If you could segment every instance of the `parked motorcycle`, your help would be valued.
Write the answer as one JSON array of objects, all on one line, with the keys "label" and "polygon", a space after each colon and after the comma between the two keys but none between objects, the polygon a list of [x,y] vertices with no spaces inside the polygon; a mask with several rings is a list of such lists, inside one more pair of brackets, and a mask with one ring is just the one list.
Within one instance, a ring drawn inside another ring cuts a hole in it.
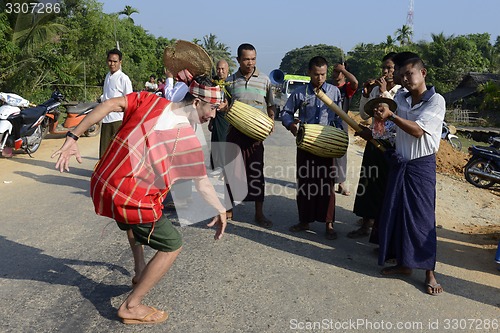
[{"label": "parked motorcycle", "polygon": [[459,136],[455,136],[456,130],[455,126],[449,125],[445,122],[443,122],[441,139],[448,141],[455,150],[460,151],[462,150],[462,144],[458,137]]},{"label": "parked motorcycle", "polygon": [[54,92],[49,100],[35,107],[27,100],[18,95],[11,93],[0,93],[0,100],[4,103],[0,108],[0,150],[4,157],[11,157],[13,150],[17,150],[22,149],[30,155],[38,150],[43,138],[41,125],[47,113],[56,108],[61,104],[63,97],[59,92]]},{"label": "parked motorcycle", "polygon": [[[63,134],[75,128],[85,117],[89,113],[99,104],[96,102],[86,102],[73,105],[66,105],[66,111],[67,115],[63,124],[58,123],[61,113],[57,108],[53,109],[49,112],[47,114],[42,124],[42,136],[45,137],[48,133],[53,134]],[[101,125],[100,123],[96,123],[84,132],[84,135],[90,137],[95,136],[99,133]]]},{"label": "parked motorcycle", "polygon": [[492,144],[488,147],[482,146],[473,146],[469,148],[469,153],[472,155],[465,167],[464,172],[466,180],[470,183],[480,188],[487,188],[491,187],[497,183],[500,184],[500,137],[496,137],[491,140]]}]

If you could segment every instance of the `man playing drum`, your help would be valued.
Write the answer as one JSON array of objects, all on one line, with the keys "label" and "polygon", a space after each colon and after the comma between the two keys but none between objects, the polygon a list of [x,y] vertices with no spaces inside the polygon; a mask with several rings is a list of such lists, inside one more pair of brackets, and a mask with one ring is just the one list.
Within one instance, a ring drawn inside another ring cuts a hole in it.
[{"label": "man playing drum", "polygon": [[[266,114],[272,119],[274,119],[274,102],[270,79],[256,68],[256,50],[253,45],[247,43],[239,45],[237,53],[237,60],[240,66],[237,72],[233,74],[226,79],[227,87],[233,101],[239,101],[254,107]],[[247,181],[248,193],[244,201],[255,201],[255,221],[260,227],[268,228],[272,228],[272,222],[263,214],[263,205],[265,193],[264,168],[264,147],[262,141],[258,141],[249,137],[238,130],[234,126],[230,126],[226,139],[228,143],[232,143],[239,147],[243,158]],[[233,160],[231,152],[226,155],[226,164]],[[228,213],[228,219],[232,218],[232,209]],[[235,175],[228,175],[229,178],[235,178]]]},{"label": "man playing drum", "polygon": [[[296,163],[297,167],[296,175],[297,179],[297,203],[299,218],[299,223],[294,225],[289,229],[293,232],[297,232],[309,229],[309,224],[315,221],[326,222],[326,237],[334,240],[337,236],[332,225],[335,219],[335,194],[334,187],[335,175],[334,158],[320,157],[301,149],[297,149]],[[282,118],[282,124],[297,137],[298,123],[307,124],[317,124],[341,127],[342,119],[335,113],[315,95],[314,89],[319,88],[336,104],[340,106],[341,96],[338,88],[325,82],[327,74],[328,65],[325,57],[317,56],[309,61],[308,69],[311,80],[308,84],[298,88],[292,93],[283,109]],[[294,119],[294,113],[299,110],[299,119]]]}]

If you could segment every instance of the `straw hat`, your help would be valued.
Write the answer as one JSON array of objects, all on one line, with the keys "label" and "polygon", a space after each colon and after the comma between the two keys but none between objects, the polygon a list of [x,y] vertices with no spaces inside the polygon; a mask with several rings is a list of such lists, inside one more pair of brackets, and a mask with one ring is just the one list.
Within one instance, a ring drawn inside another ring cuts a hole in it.
[{"label": "straw hat", "polygon": [[184,69],[188,69],[190,73],[194,76],[205,74],[210,76],[212,68],[212,62],[210,57],[202,47],[196,44],[182,40],[177,40],[174,44],[166,47],[164,51],[163,59],[164,65],[167,69],[175,75],[180,71]]},{"label": "straw hat", "polygon": [[364,112],[369,115],[373,117],[373,111],[380,103],[384,103],[388,105],[390,110],[394,113],[397,108],[397,104],[391,99],[383,97],[380,97],[369,100],[365,105],[364,108]]}]

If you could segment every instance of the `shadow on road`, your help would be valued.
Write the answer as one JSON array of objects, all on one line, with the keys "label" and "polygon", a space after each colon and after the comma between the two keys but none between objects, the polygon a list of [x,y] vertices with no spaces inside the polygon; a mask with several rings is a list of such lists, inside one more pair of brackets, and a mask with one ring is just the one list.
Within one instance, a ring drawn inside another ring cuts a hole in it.
[{"label": "shadow on road", "polygon": [[[265,212],[269,212],[269,217],[275,224],[270,231],[255,226],[253,222],[254,204],[250,202],[236,207],[234,213],[236,223],[229,222],[226,233],[235,235],[272,248],[372,277],[386,278],[389,289],[392,278],[382,277],[380,273],[381,267],[377,265],[377,256],[373,250],[376,245],[368,243],[368,237],[356,240],[347,238],[346,234],[358,226],[342,222],[357,219],[353,213],[341,207],[336,206],[336,219],[335,228],[339,233],[339,239],[331,241],[324,238],[324,224],[316,222],[310,225],[311,231],[296,233],[287,230],[291,225],[297,223],[297,208],[295,200],[281,196],[272,196],[266,196],[265,205]],[[500,306],[500,301],[492,295],[498,295],[499,290],[497,288],[462,279],[455,276],[442,274],[437,271],[438,281],[443,285],[445,292],[494,306]],[[479,256],[485,256],[485,250],[443,241],[438,241],[438,258],[439,262],[457,267],[479,271],[488,271],[485,267],[490,260],[477,261],[468,260],[466,265],[463,258],[459,257],[458,252],[464,252],[470,257],[473,250]],[[401,279],[425,294],[424,282],[425,276],[424,270],[414,270],[412,276]],[[458,233],[451,235],[449,231],[438,230],[438,236],[442,238],[451,237],[463,240],[464,236]],[[206,221],[194,225],[193,227],[206,228]],[[285,181],[270,180],[274,183],[289,184]],[[495,270],[492,262],[491,269],[491,274],[498,274]],[[366,285],[367,290],[371,287]]]},{"label": "shadow on road", "polygon": [[[32,159],[24,158],[26,159],[11,159],[11,161],[24,165],[28,165],[45,168],[51,170],[54,174],[57,173],[59,174],[59,171],[55,169],[56,160],[51,161],[47,161]],[[93,169],[84,168],[80,168],[76,167],[79,163],[73,160],[72,159],[70,167],[70,173],[73,175],[90,178],[91,174],[92,176]],[[96,158],[82,157],[83,160],[91,160],[89,161],[95,160],[95,164],[99,160]]]},{"label": "shadow on road", "polygon": [[75,194],[82,194],[86,196],[86,197],[90,197],[89,189],[90,185],[89,180],[85,179],[76,179],[70,175],[67,177],[60,174],[54,175],[44,175],[36,174],[29,172],[20,171],[16,171],[15,174],[43,183],[48,184],[55,185],[53,184],[66,186],[77,189],[81,189],[83,191],[72,192]]},{"label": "shadow on road", "polygon": [[128,271],[119,266],[102,262],[76,260],[72,259],[58,258],[44,254],[37,248],[21,244],[8,240],[4,236],[0,236],[0,265],[1,269],[0,276],[4,279],[29,280],[74,287],[78,288],[82,296],[93,304],[101,316],[110,320],[116,320],[116,309],[111,306],[111,298],[130,292],[130,286],[124,285],[108,285],[97,282],[81,274],[69,265],[82,266],[104,266],[111,270],[116,270],[125,275],[129,275]]}]

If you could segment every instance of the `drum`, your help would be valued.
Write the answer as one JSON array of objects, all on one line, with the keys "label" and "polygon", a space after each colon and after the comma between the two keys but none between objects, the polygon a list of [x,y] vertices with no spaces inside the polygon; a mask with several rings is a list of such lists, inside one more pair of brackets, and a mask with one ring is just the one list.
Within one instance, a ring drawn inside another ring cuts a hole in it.
[{"label": "drum", "polygon": [[296,143],[298,148],[306,151],[320,157],[339,158],[345,155],[348,147],[348,134],[342,130],[331,126],[327,126],[316,124],[304,124],[299,127],[296,139]]},{"label": "drum", "polygon": [[274,123],[272,119],[269,116],[258,109],[247,104],[237,101],[235,101],[226,115],[226,118],[231,125],[247,136],[258,141],[264,141],[272,131]]}]

